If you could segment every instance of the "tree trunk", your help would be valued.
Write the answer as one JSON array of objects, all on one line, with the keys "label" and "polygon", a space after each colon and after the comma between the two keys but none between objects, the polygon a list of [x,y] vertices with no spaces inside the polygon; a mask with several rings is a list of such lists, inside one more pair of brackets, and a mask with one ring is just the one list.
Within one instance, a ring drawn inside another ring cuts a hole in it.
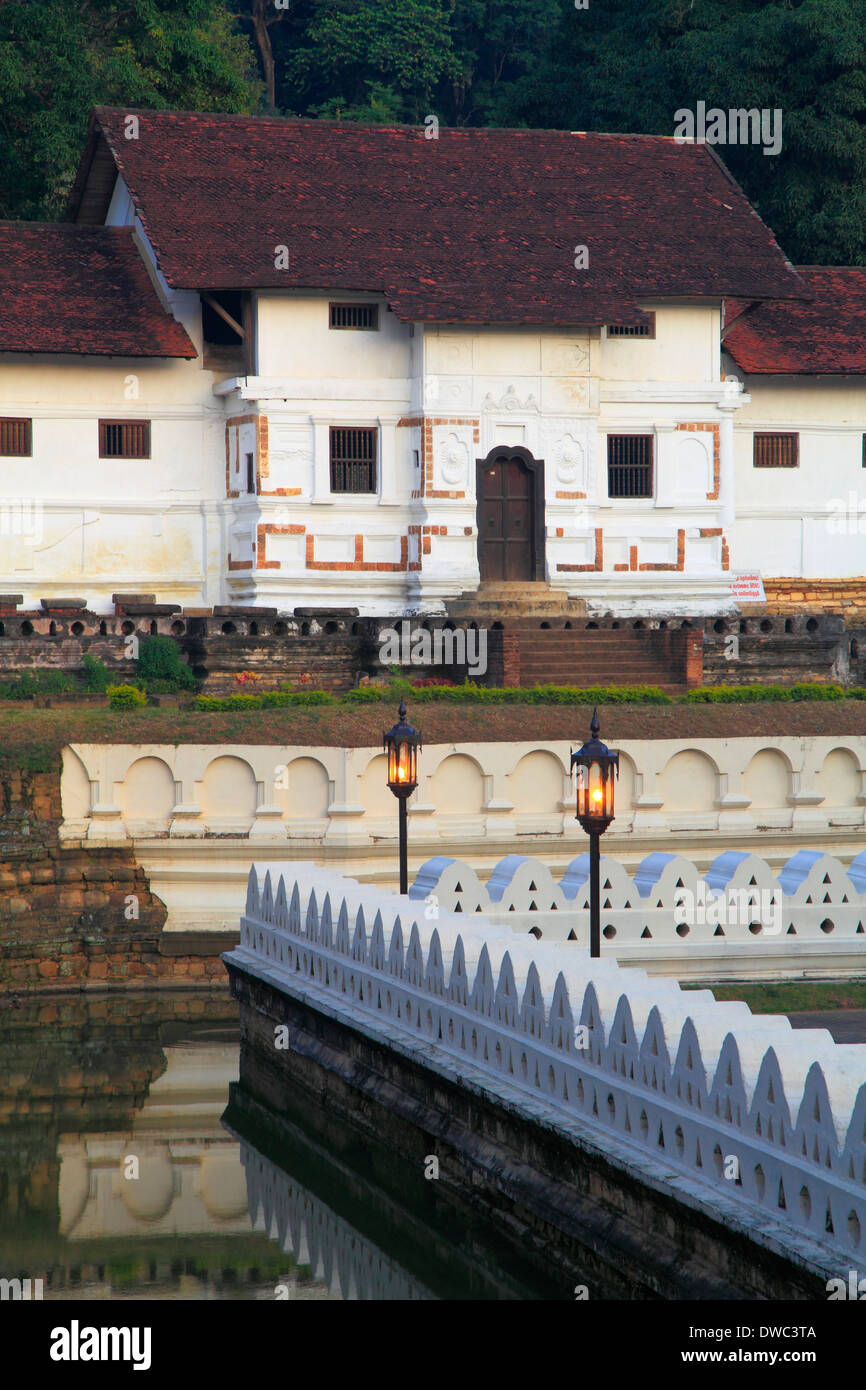
[{"label": "tree trunk", "polygon": [[268,30],[269,26],[265,13],[268,0],[252,0],[252,25],[266,87],[268,107],[271,111],[275,110],[275,68],[273,51]]}]

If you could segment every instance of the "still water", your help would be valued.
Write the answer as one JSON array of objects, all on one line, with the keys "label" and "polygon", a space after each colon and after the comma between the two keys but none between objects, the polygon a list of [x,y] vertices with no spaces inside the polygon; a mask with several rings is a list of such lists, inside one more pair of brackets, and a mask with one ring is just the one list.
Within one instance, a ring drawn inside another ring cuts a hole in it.
[{"label": "still water", "polygon": [[430,1184],[421,1184],[417,1203],[396,1200],[371,1182],[368,1159],[349,1133],[336,1132],[328,1150],[307,1135],[301,1124],[271,1132],[259,1108],[254,1119],[238,1079],[239,1041],[237,1005],[225,994],[62,995],[40,1000],[0,996],[0,1278],[42,1279],[43,1297],[90,1300],[171,1299],[325,1299],[540,1298],[552,1296],[494,1230],[449,1223],[431,1206]]}]

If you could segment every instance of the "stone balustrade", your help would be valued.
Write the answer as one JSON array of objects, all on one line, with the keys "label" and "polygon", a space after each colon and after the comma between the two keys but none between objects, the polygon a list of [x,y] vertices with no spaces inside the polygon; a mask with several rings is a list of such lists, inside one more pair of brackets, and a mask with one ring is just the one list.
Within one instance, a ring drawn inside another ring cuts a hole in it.
[{"label": "stone balustrade", "polygon": [[[805,947],[818,943],[822,951],[854,952],[862,969],[866,954],[866,851],[862,851],[846,869],[836,857],[814,850],[799,850],[776,875],[766,861],[749,852],[725,851],[702,874],[694,862],[678,854],[654,851],[631,872],[617,859],[601,856],[601,934],[619,960],[645,962],[674,948],[678,958],[700,947],[721,957],[747,947],[751,954],[801,955]],[[518,933],[530,933],[541,940],[589,942],[589,854],[574,858],[557,881],[546,863],[514,853],[500,860],[485,883],[467,862],[439,855],[424,863],[409,891],[409,898],[425,900],[452,914],[480,913]]]},{"label": "stone balustrade", "polygon": [[826,1030],[793,1030],[785,1016],[754,1016],[744,1003],[718,1003],[709,991],[683,992],[673,979],[649,979],[642,969],[622,969],[612,958],[593,961],[580,949],[518,936],[480,914],[430,913],[431,906],[366,887],[310,864],[255,865],[250,873],[239,948],[225,957],[227,963],[450,1076],[466,1081],[573,1135],[575,1123],[605,1150],[615,1135],[617,1155],[656,1175],[662,1162],[667,1179],[725,1221],[759,1234],[761,1241],[839,1278],[866,1271],[866,1046],[836,1044]]}]

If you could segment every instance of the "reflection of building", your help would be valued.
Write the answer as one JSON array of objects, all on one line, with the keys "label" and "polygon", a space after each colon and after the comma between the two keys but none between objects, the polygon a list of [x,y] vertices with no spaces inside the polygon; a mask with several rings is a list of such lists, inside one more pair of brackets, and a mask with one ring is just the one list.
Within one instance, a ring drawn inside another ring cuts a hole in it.
[{"label": "reflection of building", "polygon": [[434,1296],[378,1248],[308,1190],[246,1143],[241,1142],[241,1159],[246,1175],[250,1217],[256,1230],[264,1231],[300,1266],[309,1266],[315,1279],[325,1285],[332,1296],[350,1300],[400,1301],[428,1299]]},{"label": "reflection of building", "polygon": [[[247,1232],[249,1228],[244,1177],[236,1144],[228,1139],[219,1122],[230,1081],[237,1075],[237,1047],[227,1044],[171,1046],[165,1049],[167,1068],[151,1088],[143,1106],[136,1114],[132,1132],[62,1136],[58,1148],[61,1163],[59,1187],[60,1232],[72,1241],[146,1233],[150,1236],[178,1235],[196,1232]],[[138,1158],[138,1178],[124,1176],[130,1157]]]}]

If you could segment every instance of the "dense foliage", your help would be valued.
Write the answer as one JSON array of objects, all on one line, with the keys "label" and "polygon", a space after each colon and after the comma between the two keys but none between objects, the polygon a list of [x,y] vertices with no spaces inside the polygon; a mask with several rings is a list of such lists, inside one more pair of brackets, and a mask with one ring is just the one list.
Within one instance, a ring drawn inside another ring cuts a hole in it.
[{"label": "dense foliage", "polygon": [[89,110],[98,103],[200,110],[259,111],[347,120],[420,122],[434,114],[443,125],[509,125],[674,134],[676,110],[706,107],[781,110],[783,123],[782,153],[767,157],[759,146],[718,146],[718,150],[776,234],[784,250],[796,262],[857,264],[866,261],[866,5],[863,0],[591,0],[583,9],[573,0],[324,0],[91,0],[0,0],[0,79],[3,89],[3,139],[0,143],[0,216],[41,217],[59,214],[81,151]]}]

